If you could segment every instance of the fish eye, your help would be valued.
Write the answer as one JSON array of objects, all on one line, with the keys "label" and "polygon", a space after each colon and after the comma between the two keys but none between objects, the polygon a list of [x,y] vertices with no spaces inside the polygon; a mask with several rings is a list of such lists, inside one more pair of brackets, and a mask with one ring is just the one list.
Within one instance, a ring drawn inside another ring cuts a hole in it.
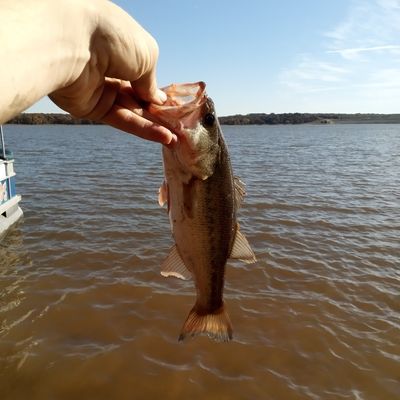
[{"label": "fish eye", "polygon": [[215,121],[215,116],[211,113],[207,113],[204,117],[203,121],[204,125],[209,127],[213,126],[213,125]]}]

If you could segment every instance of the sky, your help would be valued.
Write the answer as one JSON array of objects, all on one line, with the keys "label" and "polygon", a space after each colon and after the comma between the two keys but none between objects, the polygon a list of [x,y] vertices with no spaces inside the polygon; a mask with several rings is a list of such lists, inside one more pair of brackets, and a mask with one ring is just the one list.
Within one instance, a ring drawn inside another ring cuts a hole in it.
[{"label": "sky", "polygon": [[[206,81],[208,94],[213,98],[219,116],[253,112],[278,113],[288,112],[379,113],[400,113],[400,0],[210,0],[162,0],[142,1],[114,0],[156,38],[160,51],[157,71],[158,82],[161,87],[172,83]],[[60,111],[46,98],[30,108],[29,112],[56,112]]]}]

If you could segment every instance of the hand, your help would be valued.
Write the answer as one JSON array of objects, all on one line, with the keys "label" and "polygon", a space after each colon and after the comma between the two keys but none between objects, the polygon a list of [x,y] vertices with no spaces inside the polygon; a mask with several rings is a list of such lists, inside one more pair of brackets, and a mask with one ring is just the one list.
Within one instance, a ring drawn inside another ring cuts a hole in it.
[{"label": "hand", "polygon": [[157,88],[155,72],[158,55],[158,46],[154,39],[145,30],[120,8],[109,2],[97,1],[94,7],[89,7],[89,17],[95,21],[90,40],[90,55],[79,76],[65,86],[50,94],[50,98],[60,107],[76,117],[100,121],[143,138],[165,144],[172,144],[177,141],[177,137],[166,128],[148,120],[143,117],[143,101],[161,104],[166,100],[166,95]]}]

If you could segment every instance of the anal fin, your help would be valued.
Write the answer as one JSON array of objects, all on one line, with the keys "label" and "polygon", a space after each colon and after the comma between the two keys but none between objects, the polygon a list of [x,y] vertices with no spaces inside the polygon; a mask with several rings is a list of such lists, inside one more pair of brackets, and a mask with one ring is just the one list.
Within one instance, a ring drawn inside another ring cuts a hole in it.
[{"label": "anal fin", "polygon": [[192,278],[192,275],[185,265],[177,249],[176,245],[174,245],[171,250],[169,254],[162,264],[161,267],[161,275],[165,277],[169,277],[171,276],[179,278],[179,279],[188,280]]},{"label": "anal fin", "polygon": [[240,207],[244,197],[246,193],[245,189],[245,185],[243,181],[241,181],[239,177],[235,176],[234,179],[234,185],[235,201],[235,205],[237,210]]},{"label": "anal fin", "polygon": [[257,261],[255,255],[248,242],[245,236],[241,233],[239,229],[239,225],[237,225],[236,233],[234,241],[231,252],[230,258],[234,259],[238,259],[247,263],[254,263]]}]

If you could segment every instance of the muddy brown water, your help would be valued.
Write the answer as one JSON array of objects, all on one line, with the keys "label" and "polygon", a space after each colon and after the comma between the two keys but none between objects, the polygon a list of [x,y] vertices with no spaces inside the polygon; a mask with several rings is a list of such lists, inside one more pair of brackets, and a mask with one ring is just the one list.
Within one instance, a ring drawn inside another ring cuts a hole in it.
[{"label": "muddy brown water", "polygon": [[23,199],[24,220],[0,242],[0,390],[2,399],[287,399],[393,399],[400,398],[400,125],[353,125],[306,126],[224,127],[236,174],[247,184],[247,195],[240,213],[241,228],[257,253],[258,261],[254,266],[230,261],[226,274],[225,299],[235,329],[232,343],[214,343],[204,336],[178,344],[179,330],[195,300],[193,283],[163,278],[158,270],[172,243],[166,212],[157,205],[157,192],[162,179],[162,166],[159,146],[105,127],[63,126],[5,126],[6,139],[16,158],[17,188]]}]

